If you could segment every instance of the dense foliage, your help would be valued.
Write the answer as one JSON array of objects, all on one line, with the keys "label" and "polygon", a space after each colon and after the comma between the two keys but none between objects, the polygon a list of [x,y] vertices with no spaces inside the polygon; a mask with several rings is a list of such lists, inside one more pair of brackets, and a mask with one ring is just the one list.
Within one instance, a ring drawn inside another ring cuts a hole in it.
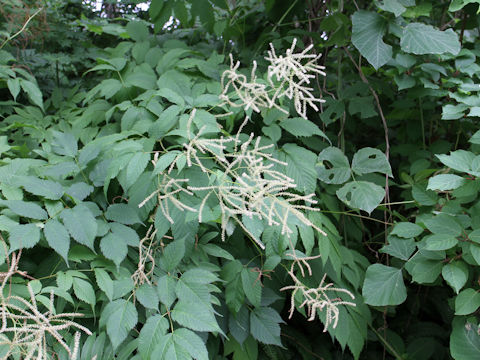
[{"label": "dense foliage", "polygon": [[480,189],[480,81],[479,0],[298,1],[266,0],[152,0],[147,7],[128,1],[38,0],[1,0],[0,23],[0,359],[246,359],[480,359],[480,203],[478,197]]}]

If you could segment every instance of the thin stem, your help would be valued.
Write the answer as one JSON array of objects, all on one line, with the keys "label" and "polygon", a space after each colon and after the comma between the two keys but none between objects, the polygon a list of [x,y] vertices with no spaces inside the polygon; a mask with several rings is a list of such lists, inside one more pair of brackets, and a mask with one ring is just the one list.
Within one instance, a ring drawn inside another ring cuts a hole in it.
[{"label": "thin stem", "polygon": [[12,40],[23,32],[26,28],[31,20],[43,10],[43,8],[39,8],[32,16],[29,17],[21,29],[16,33],[12,36],[10,36],[6,39],[4,41],[0,46],[0,49],[2,49],[8,42]]}]

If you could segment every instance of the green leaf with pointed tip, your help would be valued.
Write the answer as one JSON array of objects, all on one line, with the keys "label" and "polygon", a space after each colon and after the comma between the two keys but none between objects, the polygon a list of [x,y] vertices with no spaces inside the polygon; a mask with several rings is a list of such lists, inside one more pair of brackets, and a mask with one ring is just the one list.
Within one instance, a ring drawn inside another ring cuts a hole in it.
[{"label": "green leaf with pointed tip", "polygon": [[317,173],[315,169],[315,165],[317,156],[312,152],[294,144],[285,144],[282,149],[285,153],[284,161],[289,165],[286,168],[282,166],[282,172],[286,171],[286,175],[293,179],[297,185],[296,190],[303,193],[308,194],[315,192],[317,177]]},{"label": "green leaf with pointed tip", "polygon": [[177,298],[175,291],[177,281],[173,277],[169,275],[163,275],[158,279],[157,286],[157,293],[161,303],[169,308]]},{"label": "green leaf with pointed tip", "polygon": [[350,165],[348,159],[341,150],[335,147],[327,147],[320,153],[318,157],[318,161],[316,165],[316,169],[318,174],[318,178],[322,181],[328,184],[342,184],[350,179],[351,172]]},{"label": "green leaf with pointed tip", "polygon": [[365,275],[365,279],[362,290],[362,294],[366,304],[377,306],[398,305],[404,302],[406,298],[406,289],[403,281],[402,270],[380,264],[373,264],[368,267]]},{"label": "green leaf with pointed tip", "polygon": [[47,199],[54,200],[60,199],[63,195],[63,190],[62,185],[56,182],[49,180],[43,180],[38,178],[34,176],[20,176],[17,180],[17,184],[23,187],[27,191],[35,195],[41,196]]},{"label": "green leaf with pointed tip", "polygon": [[472,288],[468,288],[461,291],[455,298],[455,315],[468,315],[476,311],[480,306],[480,293]]},{"label": "green leaf with pointed tip", "polygon": [[427,190],[437,190],[442,191],[453,190],[465,184],[467,180],[457,175],[451,174],[439,174],[429,178]]},{"label": "green leaf with pointed tip", "polygon": [[200,360],[208,360],[209,358],[208,352],[204,342],[198,335],[193,332],[189,330],[184,328],[180,328],[173,333],[173,340],[176,346],[180,347],[190,355],[193,359]]},{"label": "green leaf with pointed tip", "polygon": [[108,304],[103,311],[109,313],[110,315],[107,320],[106,326],[108,334],[112,344],[115,349],[124,341],[128,334],[138,322],[138,314],[134,305],[129,301],[122,299],[118,299]]},{"label": "green leaf with pointed tip", "polygon": [[461,46],[457,34],[451,29],[443,31],[437,30],[433,26],[420,23],[409,23],[404,29],[400,44],[402,50],[408,53],[413,53],[417,55],[430,54],[438,54],[449,53],[456,55],[460,52]]},{"label": "green leaf with pointed tip", "polygon": [[457,245],[458,241],[454,236],[447,234],[435,234],[429,235],[424,237],[423,239],[426,243],[425,249],[434,251],[439,250],[447,250]]},{"label": "green leaf with pointed tip", "polygon": [[125,240],[118,236],[110,232],[100,240],[100,248],[102,252],[106,258],[112,260],[118,267],[125,258],[128,252],[128,248]]},{"label": "green leaf with pointed tip", "polygon": [[172,316],[172,319],[181,325],[196,331],[217,332],[222,332],[217,323],[212,309],[200,303],[180,300],[171,312]]},{"label": "green leaf with pointed tip", "polygon": [[50,219],[45,223],[44,230],[44,234],[47,241],[50,247],[63,257],[68,264],[68,253],[70,246],[70,236],[63,224],[58,221],[54,219]]},{"label": "green leaf with pointed tip", "polygon": [[76,297],[81,300],[93,306],[95,305],[96,301],[95,293],[93,288],[91,284],[87,281],[83,279],[77,277],[73,277],[73,289]]},{"label": "green leaf with pointed tip", "polygon": [[115,221],[127,225],[131,225],[139,223],[140,224],[142,223],[139,217],[137,209],[130,205],[126,204],[111,204],[107,209],[105,216],[108,220]]},{"label": "green leaf with pointed tip", "polygon": [[379,205],[385,196],[385,190],[381,187],[373,183],[364,181],[353,181],[347,183],[336,192],[338,198],[350,207],[360,209],[370,213]]},{"label": "green leaf with pointed tip", "polygon": [[145,307],[151,309],[157,309],[159,301],[156,289],[154,286],[147,283],[144,283],[137,289],[135,293],[136,297],[140,303],[141,304]]},{"label": "green leaf with pointed tip", "polygon": [[423,232],[423,228],[418,225],[414,223],[408,222],[401,222],[396,224],[392,232],[391,233],[392,235],[396,235],[403,238],[413,238],[419,235]]},{"label": "green leaf with pointed tip", "polygon": [[24,79],[20,79],[20,84],[22,88],[28,96],[32,103],[44,110],[43,103],[42,93],[39,88],[36,84],[30,81]]},{"label": "green leaf with pointed tip", "polygon": [[442,271],[442,275],[444,279],[454,290],[458,294],[460,290],[465,284],[468,278],[469,274],[469,270],[466,264],[462,261],[454,261],[443,266]]},{"label": "green leaf with pointed tip", "polygon": [[399,259],[407,261],[415,250],[416,248],[415,241],[412,239],[401,239],[391,235],[388,238],[388,245],[383,246],[380,250],[380,252],[388,254]]},{"label": "green leaf with pointed tip", "polygon": [[167,329],[168,331],[169,325],[168,320],[162,315],[158,314],[148,318],[141,330],[138,339],[138,349],[143,360],[148,360],[152,358],[151,356],[155,348],[156,344],[159,343],[161,338],[165,336]]},{"label": "green leaf with pointed tip", "polygon": [[40,238],[40,228],[33,224],[18,224],[11,229],[9,235],[9,241],[10,247],[9,251],[10,253],[17,250],[27,248],[31,248],[39,242]]},{"label": "green leaf with pointed tip", "polygon": [[48,218],[48,214],[45,210],[35,203],[18,200],[0,200],[0,204],[7,207],[16,214],[21,216],[38,220],[43,220]]},{"label": "green leaf with pointed tip", "polygon": [[352,17],[352,43],[374,68],[378,69],[389,61],[392,57],[392,47],[386,44],[383,40],[387,27],[387,22],[378,13],[361,10],[354,13]]},{"label": "green leaf with pointed tip", "polygon": [[267,307],[260,307],[253,310],[250,314],[250,331],[252,336],[257,340],[265,344],[269,344],[273,345],[282,346],[280,335],[280,323],[284,323],[280,316],[273,308]]},{"label": "green leaf with pointed tip", "polygon": [[455,237],[460,235],[462,231],[462,227],[458,221],[454,217],[447,214],[441,213],[425,221],[424,222],[428,230],[435,234],[448,235]]},{"label": "green leaf with pointed tip", "polygon": [[452,357],[457,360],[471,360],[478,359],[480,352],[480,336],[478,333],[478,324],[469,322],[472,320],[467,320],[462,317],[454,317],[452,325],[452,331],[450,337],[450,352]]},{"label": "green leaf with pointed tip", "polygon": [[278,123],[282,128],[293,135],[297,137],[301,136],[302,137],[308,137],[312,136],[317,135],[322,137],[330,142],[330,141],[323,131],[321,131],[319,127],[314,123],[304,118],[298,117],[300,118],[288,118],[283,120]]},{"label": "green leaf with pointed tip", "polygon": [[96,281],[98,286],[107,296],[110,301],[112,301],[114,293],[114,284],[112,280],[108,274],[104,269],[100,268],[96,268],[94,269]]},{"label": "green leaf with pointed tip", "polygon": [[241,274],[242,287],[247,298],[251,303],[255,307],[259,307],[261,303],[262,293],[261,280],[260,280],[258,272],[253,271],[253,267],[252,269],[247,267],[242,269]]},{"label": "green leaf with pointed tip", "polygon": [[94,251],[94,242],[97,232],[97,223],[91,211],[85,205],[78,205],[71,209],[64,209],[60,215],[66,228],[72,237],[74,239],[81,244],[85,245]]}]

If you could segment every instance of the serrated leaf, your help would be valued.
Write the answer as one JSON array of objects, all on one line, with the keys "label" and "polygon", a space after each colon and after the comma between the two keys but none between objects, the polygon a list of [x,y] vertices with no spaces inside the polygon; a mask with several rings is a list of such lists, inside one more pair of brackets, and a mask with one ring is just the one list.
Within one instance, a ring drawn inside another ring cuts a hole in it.
[{"label": "serrated leaf", "polygon": [[390,235],[388,238],[388,245],[383,246],[380,250],[380,252],[385,253],[402,260],[407,261],[416,249],[415,241],[412,239],[401,239]]},{"label": "serrated leaf", "polygon": [[380,172],[392,176],[392,173],[390,165],[384,153],[377,149],[367,147],[361,149],[354,154],[352,161],[352,170],[356,173],[360,175],[376,172]]},{"label": "serrated leaf", "polygon": [[7,85],[9,90],[15,101],[20,91],[20,80],[19,78],[15,78],[13,79],[8,79],[7,81]]},{"label": "serrated leaf", "polygon": [[74,136],[70,133],[66,133],[57,131],[53,131],[54,138],[52,142],[52,149],[56,154],[64,155],[70,157],[75,157],[78,152],[77,141]]},{"label": "serrated leaf", "polygon": [[[316,186],[317,173],[315,168],[316,156],[313,152],[293,144],[285,144],[282,149],[286,153],[285,160],[289,166],[286,167],[286,175],[294,179],[296,186],[297,184],[296,190],[306,194],[314,193]],[[283,168],[281,172],[285,171]]]},{"label": "serrated leaf", "polygon": [[181,240],[175,240],[166,246],[162,258],[162,262],[164,269],[168,272],[174,270],[178,265],[183,258],[185,254],[185,242],[182,238]]},{"label": "serrated leaf", "polygon": [[43,101],[42,94],[38,86],[34,83],[30,81],[24,79],[20,79],[20,84],[22,88],[28,96],[32,103],[36,105],[42,109],[43,110],[44,109],[43,105]]},{"label": "serrated leaf", "polygon": [[457,175],[449,174],[439,174],[429,178],[428,183],[427,190],[438,190],[440,191],[453,190],[465,184],[467,180]]},{"label": "serrated leaf", "polygon": [[172,316],[172,319],[181,325],[196,331],[222,332],[218,325],[214,315],[213,310],[197,302],[183,301],[179,301],[171,312]]},{"label": "serrated leaf", "polygon": [[104,269],[100,268],[95,268],[94,270],[96,281],[98,286],[107,296],[110,301],[112,301],[114,293],[114,284],[112,280],[108,274]]},{"label": "serrated leaf", "polygon": [[11,229],[9,235],[9,243],[10,247],[9,251],[10,253],[17,250],[27,248],[31,248],[39,242],[40,238],[40,228],[33,224],[18,224]]},{"label": "serrated leaf", "polygon": [[96,301],[95,293],[93,288],[91,284],[87,281],[83,279],[77,277],[73,277],[73,289],[76,297],[81,300],[93,306],[95,305]]},{"label": "serrated leaf", "polygon": [[107,209],[105,216],[108,220],[115,221],[122,224],[129,225],[137,224],[137,223],[141,224],[142,223],[139,217],[138,212],[134,207],[127,204],[111,204]]},{"label": "serrated leaf", "polygon": [[146,153],[135,153],[129,162],[125,170],[125,183],[121,185],[125,186],[125,190],[127,190],[136,182],[139,177],[143,172],[147,166],[150,160],[150,154]]},{"label": "serrated leaf", "polygon": [[392,47],[383,41],[383,37],[386,31],[387,25],[385,20],[378,13],[361,10],[354,13],[352,17],[352,43],[375,69],[378,69],[389,61],[392,57]]},{"label": "serrated leaf", "polygon": [[58,183],[53,181],[47,180],[43,180],[33,176],[22,176],[17,178],[18,185],[22,186],[26,191],[35,195],[41,196],[47,199],[54,200],[60,199],[63,195],[63,187]]},{"label": "serrated leaf", "polygon": [[169,308],[177,298],[175,291],[177,281],[173,277],[169,275],[163,275],[158,279],[157,286],[157,293],[162,304]]},{"label": "serrated leaf", "polygon": [[68,253],[70,246],[70,236],[63,224],[54,219],[50,219],[45,223],[44,230],[44,234],[47,241],[50,247],[63,257],[66,263],[68,263]]},{"label": "serrated leaf", "polygon": [[127,243],[121,238],[112,233],[109,233],[101,239],[100,243],[100,247],[102,252],[106,258],[112,260],[118,267],[125,258],[128,252]]},{"label": "serrated leaf", "polygon": [[365,303],[374,306],[398,305],[404,302],[406,298],[406,289],[403,281],[402,270],[380,264],[373,264],[368,267],[365,275],[365,279],[362,290],[362,294],[365,300]]},{"label": "serrated leaf", "polygon": [[437,30],[432,26],[421,23],[410,23],[405,27],[400,43],[402,50],[408,53],[413,53],[417,55],[430,54],[437,54],[450,53],[456,56],[460,51],[461,45],[458,39],[458,35],[451,29],[443,31]]},{"label": "serrated leaf", "polygon": [[318,159],[316,166],[318,177],[320,180],[328,184],[341,184],[349,180],[351,172],[350,165],[348,159],[341,150],[335,147],[327,147],[319,154]]},{"label": "serrated leaf", "polygon": [[208,352],[205,344],[199,336],[193,332],[189,330],[184,328],[180,328],[173,333],[173,339],[174,343],[188,353],[193,359],[202,360],[208,360],[209,358]]},{"label": "serrated leaf", "polygon": [[106,326],[108,334],[112,344],[115,349],[124,341],[128,334],[138,322],[138,314],[134,305],[128,301],[121,298],[110,303],[105,307],[104,312],[111,313],[107,320]]},{"label": "serrated leaf", "polygon": [[159,343],[161,338],[165,335],[167,330],[169,326],[168,320],[160,314],[149,317],[143,327],[138,338],[138,347],[142,360],[150,360],[155,347]]},{"label": "serrated leaf", "polygon": [[145,307],[151,309],[157,309],[159,301],[156,289],[154,286],[147,283],[143,283],[136,291],[135,294],[138,301]]},{"label": "serrated leaf", "polygon": [[357,208],[370,213],[379,205],[385,196],[385,190],[381,187],[373,183],[364,181],[356,181],[347,183],[341,188],[336,193],[339,199],[352,208]]},{"label": "serrated leaf", "polygon": [[136,231],[129,227],[120,223],[112,222],[113,223],[109,223],[112,234],[121,239],[129,246],[138,247],[139,245],[140,240],[138,235]]},{"label": "serrated leaf", "polygon": [[309,137],[315,135],[321,136],[325,139],[330,142],[330,141],[323,131],[321,131],[319,127],[314,123],[304,118],[298,117],[300,118],[288,118],[283,120],[278,123],[282,128],[293,135],[297,137],[301,136],[304,137]]},{"label": "serrated leaf", "polygon": [[252,268],[243,268],[241,272],[241,279],[244,292],[247,298],[251,303],[255,307],[259,307],[261,303],[262,293],[262,289],[260,280],[257,272],[252,271]]},{"label": "serrated leaf", "polygon": [[94,216],[86,206],[82,205],[78,205],[71,209],[64,209],[60,215],[66,228],[72,237],[74,239],[81,244],[85,245],[94,251],[94,240],[96,236],[98,226]]},{"label": "serrated leaf", "polygon": [[94,188],[94,187],[83,182],[73,183],[68,189],[66,189],[65,193],[75,198],[80,201],[84,200],[87,196],[93,192]]},{"label": "serrated leaf", "polygon": [[21,216],[38,220],[44,220],[48,218],[48,214],[45,210],[35,203],[18,200],[0,200],[0,204],[7,207],[16,214]]},{"label": "serrated leaf", "polygon": [[253,310],[250,314],[250,330],[253,337],[257,340],[265,344],[269,344],[273,345],[282,346],[280,336],[280,328],[279,323],[284,322],[279,315],[274,309],[267,307],[261,307]]}]

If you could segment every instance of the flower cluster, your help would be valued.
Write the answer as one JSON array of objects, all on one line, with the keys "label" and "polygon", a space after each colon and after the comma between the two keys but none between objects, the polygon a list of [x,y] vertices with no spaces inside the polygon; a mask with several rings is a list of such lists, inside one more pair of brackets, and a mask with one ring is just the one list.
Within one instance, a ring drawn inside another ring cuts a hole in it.
[{"label": "flower cluster", "polygon": [[[238,72],[239,62],[235,63],[230,53],[230,59],[231,63],[230,68],[222,74],[221,84],[223,89],[220,98],[229,105],[235,107],[242,107],[246,110],[252,108],[255,112],[260,112],[262,108],[270,108],[274,107],[287,114],[288,112],[277,104],[275,100],[285,97],[294,100],[294,105],[297,112],[301,117],[306,118],[307,105],[318,111],[316,104],[325,101],[313,95],[313,88],[308,86],[317,74],[325,76],[324,67],[316,64],[319,55],[307,53],[312,49],[313,45],[309,46],[300,53],[293,53],[297,40],[294,38],[291,48],[287,49],[286,54],[278,56],[272,43],[265,59],[270,62],[267,73],[269,87],[255,76],[257,64],[254,60],[249,82],[246,76]],[[238,99],[232,100],[235,95]]]}]

